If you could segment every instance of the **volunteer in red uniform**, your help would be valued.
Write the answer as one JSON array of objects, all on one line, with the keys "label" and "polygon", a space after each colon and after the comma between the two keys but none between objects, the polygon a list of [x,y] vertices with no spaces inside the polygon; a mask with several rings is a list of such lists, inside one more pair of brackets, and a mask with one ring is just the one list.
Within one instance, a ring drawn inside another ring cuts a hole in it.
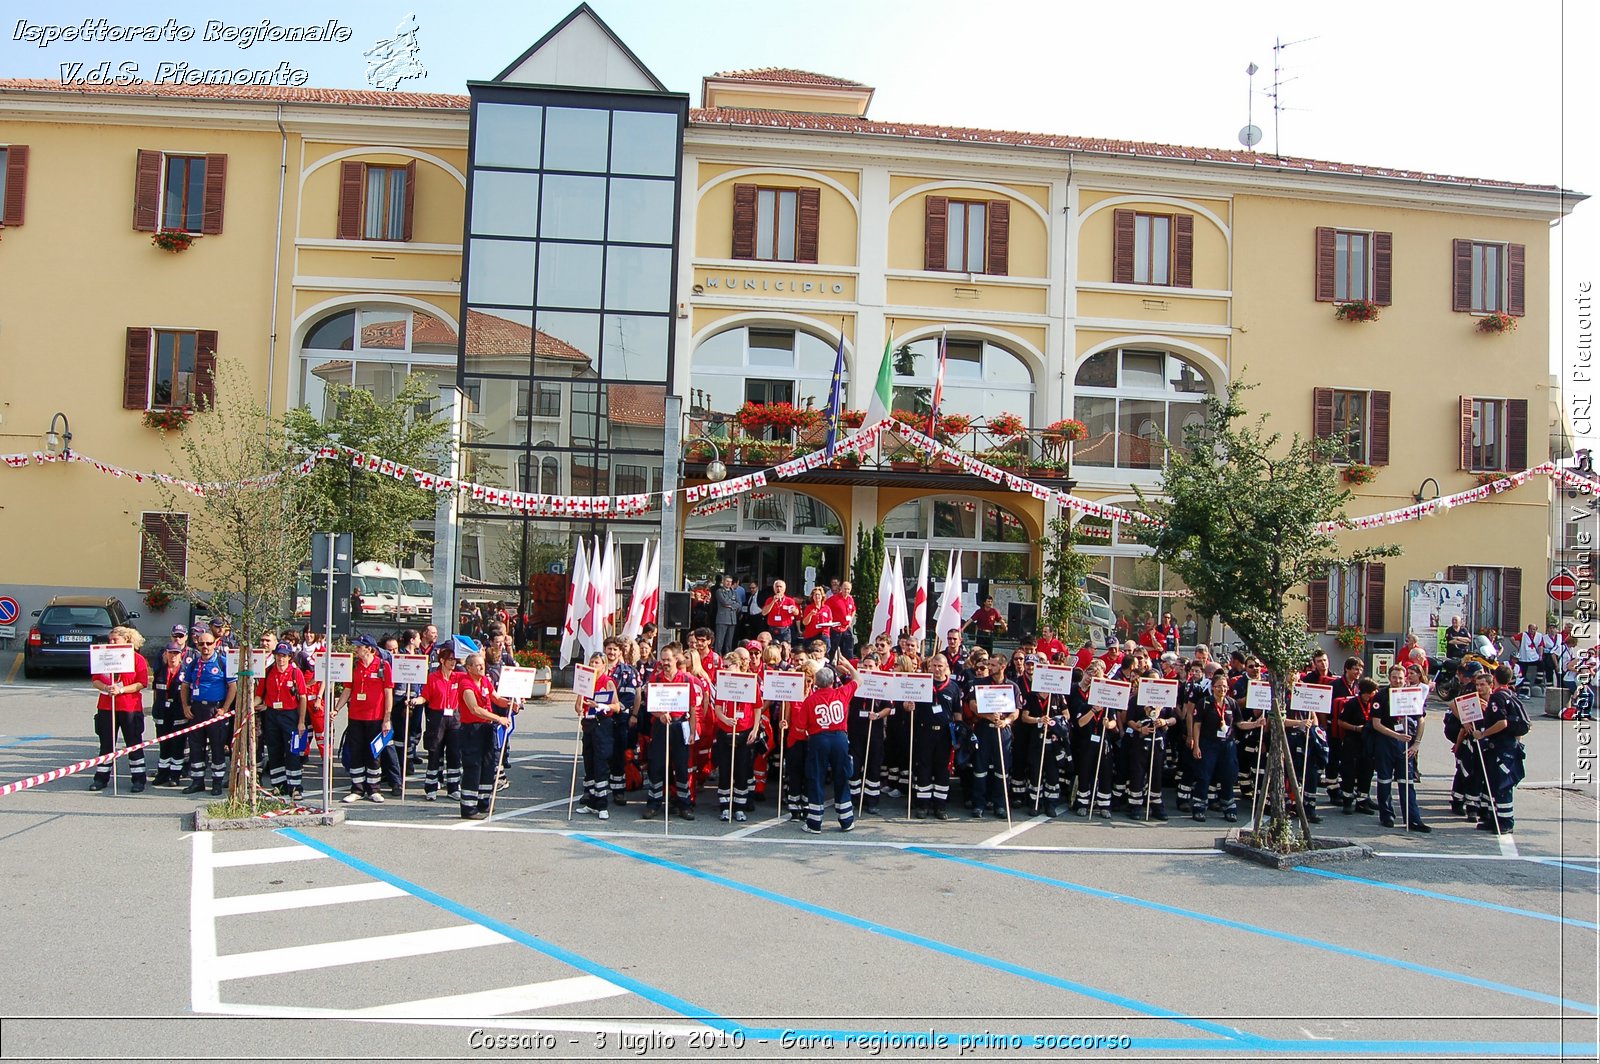
[{"label": "volunteer in red uniform", "polygon": [[495,709],[509,708],[510,700],[495,694],[482,653],[472,653],[466,658],[465,671],[455,675],[461,717],[460,738],[463,766],[461,786],[460,815],[463,819],[481,820],[489,818],[488,808],[495,784],[498,762],[498,752],[495,740],[495,726],[510,726],[510,714],[500,715]]},{"label": "volunteer in red uniform", "polygon": [[[753,742],[758,732],[758,708],[761,704],[758,679],[754,700],[747,703],[713,699],[711,703],[713,730],[713,757],[717,770],[717,796],[720,809],[719,819],[724,822],[731,820],[745,822],[751,807]],[[730,652],[726,665],[727,671],[754,673],[747,650],[736,648]]]},{"label": "volunteer in red uniform", "polygon": [[800,615],[803,641],[807,643],[816,638],[827,642],[830,654],[835,644],[834,636],[838,626],[838,621],[825,599],[825,590],[819,586],[814,587],[808,600]]},{"label": "volunteer in red uniform", "polygon": [[456,661],[453,641],[446,641],[435,646],[437,668],[430,673],[422,691],[425,707],[424,744],[429,756],[425,772],[423,800],[436,801],[442,770],[447,797],[458,800],[461,796],[462,759],[460,737],[459,699],[457,687]]},{"label": "volunteer in red uniform", "polygon": [[[647,802],[641,818],[651,819],[660,814],[665,802],[668,786],[673,788],[677,816],[685,820],[694,820],[689,774],[689,759],[696,692],[695,678],[681,667],[682,649],[677,643],[671,643],[661,649],[658,666],[644,688],[645,709],[651,719],[648,751]],[[690,687],[690,711],[657,711],[650,704],[650,687],[657,684],[682,684]]]},{"label": "volunteer in red uniform", "polygon": [[1056,632],[1053,626],[1047,624],[1042,627],[1042,633],[1039,638],[1036,647],[1036,653],[1048,663],[1056,663],[1065,657],[1068,652],[1066,645],[1056,636]]},{"label": "volunteer in red uniform", "polygon": [[763,607],[767,629],[774,642],[794,642],[793,627],[799,615],[799,605],[794,599],[786,594],[786,584],[782,579],[773,582],[773,593]]},{"label": "volunteer in red uniform", "polygon": [[296,799],[302,797],[302,756],[293,749],[293,737],[305,729],[307,716],[307,682],[303,673],[293,662],[293,648],[287,643],[279,643],[273,649],[272,661],[255,689],[262,718],[268,781],[274,792]]},{"label": "volunteer in red uniform", "polygon": [[[142,742],[144,723],[142,690],[150,684],[150,670],[146,660],[138,651],[144,641],[140,633],[129,627],[120,626],[112,629],[107,638],[108,645],[132,647],[133,670],[112,674],[94,674],[91,678],[94,688],[100,692],[95,717],[95,728],[101,755],[110,754],[115,747],[115,736],[120,731],[126,747],[134,747]],[[143,750],[136,750],[127,755],[131,776],[131,793],[143,792],[147,783]],[[107,788],[111,777],[110,763],[97,767],[89,790],[98,791]]]},{"label": "volunteer in red uniform", "polygon": [[993,597],[984,599],[981,607],[967,621],[962,630],[969,628],[975,629],[975,639],[978,645],[988,651],[992,652],[996,633],[1005,633],[1007,626],[1005,620],[995,607]]},{"label": "volunteer in red uniform", "polygon": [[848,658],[854,659],[856,655],[856,638],[854,632],[857,609],[853,594],[851,581],[842,581],[837,589],[826,599],[837,625],[832,649],[839,650]]},{"label": "volunteer in red uniform", "polygon": [[[798,705],[798,716],[804,721],[807,734],[806,777],[807,781],[805,831],[815,834],[821,832],[827,777],[831,774],[834,788],[835,808],[841,830],[848,832],[854,828],[854,810],[851,791],[849,746],[847,729],[849,707],[856,691],[855,669],[842,659],[830,666],[824,665],[816,669],[813,679],[816,688]],[[835,669],[850,679],[837,683]]]},{"label": "volunteer in red uniform", "polygon": [[356,640],[352,680],[342,691],[334,713],[348,709],[345,739],[349,746],[348,755],[352,762],[350,791],[342,800],[347,803],[357,802],[364,796],[370,801],[380,804],[385,800],[380,791],[381,773],[378,757],[372,751],[372,743],[382,733],[392,728],[393,681],[389,666],[377,653],[375,640],[363,634]]}]

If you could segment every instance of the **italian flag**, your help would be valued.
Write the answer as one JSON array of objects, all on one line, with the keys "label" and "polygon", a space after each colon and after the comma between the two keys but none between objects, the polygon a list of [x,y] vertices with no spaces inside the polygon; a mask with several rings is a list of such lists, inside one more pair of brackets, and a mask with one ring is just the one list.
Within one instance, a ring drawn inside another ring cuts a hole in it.
[{"label": "italian flag", "polygon": [[865,427],[888,419],[892,408],[893,348],[892,332],[887,339],[874,390],[869,401],[864,422]]}]

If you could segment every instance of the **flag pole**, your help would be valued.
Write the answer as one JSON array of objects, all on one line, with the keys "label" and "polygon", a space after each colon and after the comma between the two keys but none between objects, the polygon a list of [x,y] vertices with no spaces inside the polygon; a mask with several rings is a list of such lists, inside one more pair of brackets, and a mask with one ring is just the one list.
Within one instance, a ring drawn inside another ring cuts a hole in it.
[{"label": "flag pole", "polygon": [[916,788],[914,751],[916,722],[914,709],[915,703],[911,703],[913,708],[909,711],[908,742],[907,797],[907,820],[912,818],[914,796]]},{"label": "flag pole", "polygon": [[1040,724],[1040,754],[1038,771],[1036,779],[1034,807],[1035,814],[1039,813],[1042,800],[1042,779],[1046,753],[1046,746],[1049,736],[1049,727],[1050,711],[1053,700],[1053,694],[1047,693],[1046,697],[1044,717]]},{"label": "flag pole", "polygon": [[575,807],[576,784],[579,760],[581,756],[583,719],[584,715],[580,699],[575,747],[569,792],[568,822],[573,819]]}]

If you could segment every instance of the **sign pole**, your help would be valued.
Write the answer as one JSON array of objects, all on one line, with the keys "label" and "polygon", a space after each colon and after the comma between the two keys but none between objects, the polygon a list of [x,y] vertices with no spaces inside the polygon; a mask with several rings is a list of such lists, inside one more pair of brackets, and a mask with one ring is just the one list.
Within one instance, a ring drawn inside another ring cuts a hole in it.
[{"label": "sign pole", "polygon": [[323,686],[324,712],[323,733],[321,737],[321,750],[323,761],[323,788],[324,812],[331,810],[332,780],[332,747],[333,715],[336,700],[333,696],[334,688],[331,665],[335,585],[334,578],[337,534],[329,531],[327,560],[323,664],[324,682]]},{"label": "sign pole", "polygon": [[870,703],[861,770],[862,787],[857,802],[857,819],[863,815],[864,807],[864,800],[867,783],[867,767],[870,760],[870,753],[872,733],[878,701],[874,698]]},{"label": "sign pole", "polygon": [[1040,812],[1042,797],[1042,779],[1049,733],[1050,711],[1052,707],[1053,695],[1048,693],[1046,697],[1044,718],[1040,725],[1040,757],[1035,789],[1034,811],[1036,815]]},{"label": "sign pole", "polygon": [[914,757],[916,721],[915,716],[915,703],[901,703],[911,705],[908,732],[908,768],[906,780],[907,784],[907,820],[912,819],[914,794],[916,789],[915,778],[915,762]]}]

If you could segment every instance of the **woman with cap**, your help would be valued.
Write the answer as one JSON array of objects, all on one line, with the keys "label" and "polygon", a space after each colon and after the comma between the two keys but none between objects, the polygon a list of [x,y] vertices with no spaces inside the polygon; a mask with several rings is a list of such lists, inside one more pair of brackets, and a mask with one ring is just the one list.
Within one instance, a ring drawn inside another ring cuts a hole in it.
[{"label": "woman with cap", "polygon": [[255,689],[261,714],[263,739],[266,749],[266,767],[269,786],[277,793],[295,799],[302,797],[302,757],[294,748],[294,737],[306,729],[308,681],[293,659],[293,649],[287,642],[276,644],[272,651],[272,660]]},{"label": "woman with cap", "polygon": [[369,634],[356,638],[352,680],[342,690],[334,712],[348,710],[345,739],[349,746],[351,789],[342,801],[353,804],[363,797],[379,805],[385,801],[380,789],[381,771],[377,754],[372,751],[372,744],[381,734],[392,730],[393,688],[392,674],[388,665],[378,654],[375,640]]},{"label": "woman with cap", "polygon": [[[149,664],[137,652],[144,642],[142,635],[132,628],[120,626],[111,629],[107,640],[110,645],[133,647],[132,670],[114,674],[95,674],[91,677],[94,688],[100,692],[95,717],[95,728],[102,756],[111,753],[115,747],[115,736],[120,731],[126,747],[134,747],[142,742],[144,724],[142,691],[150,682]],[[142,750],[134,750],[128,757],[133,793],[143,792],[146,784],[145,760]],[[89,790],[99,791],[107,787],[112,771],[109,763],[97,768]]]},{"label": "woman with cap", "polygon": [[154,664],[151,670],[153,697],[151,711],[159,744],[158,771],[153,781],[153,786],[179,785],[183,782],[188,741],[185,736],[170,737],[171,733],[179,731],[184,724],[180,692],[186,647],[175,639],[165,646],[161,659]]},{"label": "woman with cap", "polygon": [[423,800],[431,802],[436,800],[442,770],[447,797],[459,800],[462,765],[460,734],[459,697],[455,675],[456,657],[453,639],[437,643],[434,649],[438,667],[429,674],[421,695],[425,707],[424,744],[428,757],[424,778]]}]

